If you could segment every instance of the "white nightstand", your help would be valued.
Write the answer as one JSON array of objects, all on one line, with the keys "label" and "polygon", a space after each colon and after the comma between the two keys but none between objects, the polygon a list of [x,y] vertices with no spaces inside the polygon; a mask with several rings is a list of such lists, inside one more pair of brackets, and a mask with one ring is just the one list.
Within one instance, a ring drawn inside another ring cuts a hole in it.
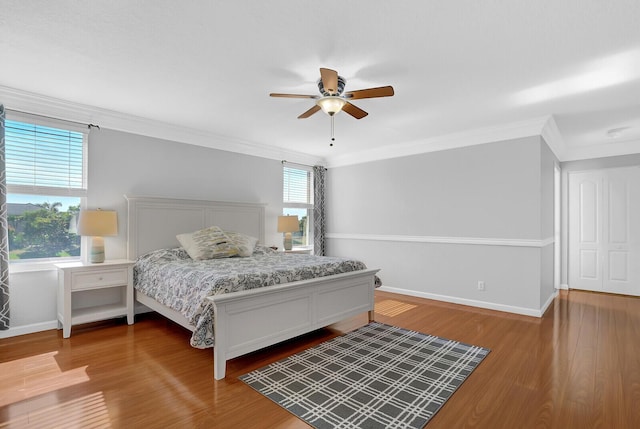
[{"label": "white nightstand", "polygon": [[[126,315],[128,324],[134,324],[133,281],[133,261],[125,260],[108,260],[103,263],[74,262],[54,264],[58,270],[58,326],[63,328],[63,338],[69,338],[71,331],[71,326],[79,324],[118,317]],[[119,289],[119,301],[103,304],[97,303],[107,289]],[[91,302],[91,306],[75,306],[73,296],[77,294],[85,294],[87,300]]]}]

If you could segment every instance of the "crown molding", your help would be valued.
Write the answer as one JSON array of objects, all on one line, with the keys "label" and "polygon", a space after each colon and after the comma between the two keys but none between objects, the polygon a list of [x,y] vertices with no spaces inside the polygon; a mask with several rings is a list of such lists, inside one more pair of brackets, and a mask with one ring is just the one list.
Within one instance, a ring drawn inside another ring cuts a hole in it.
[{"label": "crown molding", "polygon": [[423,139],[411,142],[398,144],[354,153],[350,153],[327,158],[327,167],[337,167],[408,156],[451,149],[526,137],[542,135],[543,128],[549,121],[550,116],[545,116],[527,120],[463,131],[441,136]]},{"label": "crown molding", "polygon": [[559,161],[563,163],[566,159],[567,146],[558,128],[554,116],[550,115],[542,128],[541,133],[543,139]]},{"label": "crown molding", "polygon": [[92,114],[94,110],[99,110],[89,106],[73,103],[67,101],[30,92],[20,90],[4,86],[0,86],[0,100],[4,105],[6,109],[29,113],[37,115],[53,117],[57,119],[88,124],[92,122]]},{"label": "crown molding", "polygon": [[636,154],[640,153],[640,139],[631,140],[608,142],[604,144],[579,146],[566,144],[558,128],[554,117],[550,115],[542,130],[541,135],[549,147],[556,156],[560,162],[574,161]]},{"label": "crown molding", "polygon": [[312,165],[319,164],[324,165],[324,160],[320,157],[286,149],[260,144],[254,142],[185,127],[137,116],[125,114],[115,111],[63,100],[8,87],[0,86],[0,99],[7,109],[25,112],[37,115],[54,117],[58,119],[89,124],[96,124],[103,128],[183,143],[276,160],[286,159],[293,162]]},{"label": "crown molding", "polygon": [[286,160],[308,165],[320,164],[330,167],[337,167],[439,151],[532,136],[541,136],[552,151],[561,162],[640,153],[640,140],[624,141],[601,145],[579,146],[568,146],[562,136],[552,115],[488,127],[479,128],[372,149],[325,158],[304,153],[168,123],[46,96],[0,85],[0,99],[7,109],[19,111],[87,124],[97,124],[102,128],[135,134],[275,160]]},{"label": "crown molding", "polygon": [[639,154],[640,152],[640,140],[631,140],[615,142],[608,142],[605,144],[598,145],[576,146],[568,149],[564,161],[575,161],[626,155]]}]

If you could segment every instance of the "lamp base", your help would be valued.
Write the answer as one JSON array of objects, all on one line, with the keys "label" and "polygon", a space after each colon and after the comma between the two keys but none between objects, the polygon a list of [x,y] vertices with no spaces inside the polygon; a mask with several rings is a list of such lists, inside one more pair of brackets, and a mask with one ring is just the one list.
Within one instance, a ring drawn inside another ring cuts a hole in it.
[{"label": "lamp base", "polygon": [[292,250],[292,235],[289,231],[288,233],[285,233],[283,245],[284,246],[284,250]]},{"label": "lamp base", "polygon": [[91,243],[89,259],[89,263],[103,263],[105,260],[104,241],[104,237],[91,237]]}]

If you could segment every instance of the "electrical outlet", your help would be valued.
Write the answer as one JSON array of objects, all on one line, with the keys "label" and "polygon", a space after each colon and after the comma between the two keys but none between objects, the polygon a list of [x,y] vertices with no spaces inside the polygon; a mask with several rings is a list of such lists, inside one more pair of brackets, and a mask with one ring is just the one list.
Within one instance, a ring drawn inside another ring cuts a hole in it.
[{"label": "electrical outlet", "polygon": [[478,281],[477,286],[478,290],[483,291],[485,290],[485,282],[483,281]]}]

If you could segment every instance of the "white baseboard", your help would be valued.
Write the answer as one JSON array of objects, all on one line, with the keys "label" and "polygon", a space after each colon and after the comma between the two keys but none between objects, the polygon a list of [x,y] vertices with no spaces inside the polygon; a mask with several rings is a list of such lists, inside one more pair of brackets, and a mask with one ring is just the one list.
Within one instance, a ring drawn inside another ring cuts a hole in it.
[{"label": "white baseboard", "polygon": [[561,284],[555,289],[564,290],[569,290],[569,285],[567,284]]},{"label": "white baseboard", "polygon": [[[16,327],[10,327],[8,330],[0,331],[0,339],[13,337],[23,335],[54,329],[58,329],[58,321],[54,320]],[[136,301],[134,312],[136,314],[151,312],[149,308],[137,302]]]},{"label": "white baseboard", "polygon": [[14,328],[10,327],[8,330],[0,331],[0,339],[29,334],[58,328],[58,324],[57,319],[53,321],[40,322],[33,324],[16,327]]},{"label": "white baseboard", "polygon": [[548,298],[547,302],[544,303],[540,311],[541,311],[541,313],[540,317],[542,317],[548,308],[553,302],[555,298],[559,295],[559,293],[556,289],[553,294]]},{"label": "white baseboard", "polygon": [[469,299],[449,296],[416,291],[404,289],[385,286],[380,286],[377,290],[394,293],[452,303],[505,312],[541,318],[542,316],[557,294],[557,292],[551,296],[543,308],[539,310],[521,307]]}]

